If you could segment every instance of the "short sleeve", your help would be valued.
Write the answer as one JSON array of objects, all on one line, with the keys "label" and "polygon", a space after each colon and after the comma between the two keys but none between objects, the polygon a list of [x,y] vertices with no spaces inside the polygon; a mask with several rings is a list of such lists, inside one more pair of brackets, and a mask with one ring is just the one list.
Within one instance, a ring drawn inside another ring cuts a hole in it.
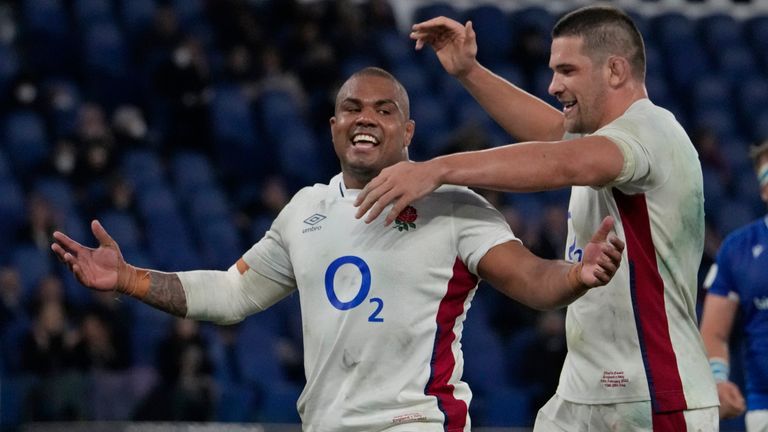
[{"label": "short sleeve", "polygon": [[292,207],[289,203],[281,212],[263,238],[255,244],[243,255],[243,259],[250,268],[259,273],[283,285],[294,286],[296,283],[292,264],[290,258],[288,248],[283,234],[284,230],[285,220]]},{"label": "short sleeve", "polygon": [[477,274],[477,266],[484,255],[494,246],[511,241],[518,241],[502,214],[483,198],[467,189],[465,194],[462,194],[460,198],[454,201],[454,221],[458,244],[459,257],[473,274]]},{"label": "short sleeve", "polygon": [[709,270],[704,282],[704,287],[707,288],[709,293],[725,297],[732,296],[737,293],[733,282],[732,265],[730,261],[728,242],[725,242],[717,254],[716,261]]}]

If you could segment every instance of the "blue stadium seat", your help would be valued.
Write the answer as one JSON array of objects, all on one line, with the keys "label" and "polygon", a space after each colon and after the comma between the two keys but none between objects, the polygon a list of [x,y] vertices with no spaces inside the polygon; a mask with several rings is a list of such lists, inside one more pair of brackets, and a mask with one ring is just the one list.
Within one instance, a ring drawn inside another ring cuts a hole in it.
[{"label": "blue stadium seat", "polygon": [[715,105],[716,106],[701,107],[695,111],[695,118],[693,121],[697,128],[708,128],[714,131],[719,138],[729,137],[737,133],[736,121],[731,111],[723,103],[723,107]]},{"label": "blue stadium seat", "polygon": [[71,61],[75,50],[74,33],[70,25],[70,20],[63,2],[59,0],[28,0],[18,3],[21,5],[20,22],[24,32],[27,50],[27,59],[32,69],[42,74],[53,74],[62,75],[73,71],[75,62]]},{"label": "blue stadium seat", "polygon": [[431,86],[426,73],[414,62],[407,62],[393,66],[391,72],[402,84],[407,90],[411,98],[417,98],[427,94],[431,94]]},{"label": "blue stadium seat", "polygon": [[171,165],[171,173],[175,189],[184,202],[189,202],[192,196],[199,190],[216,186],[217,182],[215,174],[215,169],[209,159],[199,152],[180,152],[172,156]]},{"label": "blue stadium seat", "polygon": [[727,198],[723,200],[721,205],[714,216],[718,230],[723,236],[727,235],[736,229],[745,225],[758,217],[751,205],[735,198]]},{"label": "blue stadium seat", "polygon": [[215,187],[208,187],[199,190],[192,196],[189,205],[190,216],[193,226],[197,229],[201,229],[213,222],[225,219],[230,215],[228,200],[224,192]]},{"label": "blue stadium seat", "polygon": [[485,398],[483,425],[490,427],[528,427],[532,426],[533,420],[531,413],[531,396],[526,390],[512,387],[508,387],[496,391],[491,397]]},{"label": "blue stadium seat", "polygon": [[33,111],[23,110],[17,110],[8,114],[5,118],[4,126],[5,148],[14,165],[14,171],[20,176],[32,175],[49,157],[50,146],[46,134],[44,122],[40,115]]},{"label": "blue stadium seat", "polygon": [[412,20],[413,24],[441,16],[445,16],[457,20],[461,19],[460,14],[454,6],[448,2],[442,1],[437,1],[419,6],[414,10]]},{"label": "blue stadium seat", "polygon": [[212,269],[225,270],[234,264],[242,255],[244,251],[240,241],[240,237],[237,229],[232,222],[226,219],[220,219],[200,228],[201,234],[201,247],[202,255],[207,267]]},{"label": "blue stadium seat", "polygon": [[723,13],[718,13],[707,16],[698,19],[698,29],[702,39],[708,50],[718,57],[730,48],[743,46],[744,40],[741,24],[731,15]]},{"label": "blue stadium seat", "polygon": [[512,22],[512,26],[518,34],[518,39],[521,32],[533,32],[541,37],[549,43],[551,29],[553,28],[557,18],[545,8],[538,5],[532,5],[513,11],[510,16]]},{"label": "blue stadium seat", "polygon": [[281,143],[277,149],[280,171],[290,182],[299,186],[303,186],[326,180],[323,176],[321,164],[320,151],[327,151],[328,143],[319,141],[312,130],[303,122],[295,123],[290,129],[285,130],[285,135],[277,142]]},{"label": "blue stadium seat", "polygon": [[[219,165],[227,167],[227,176],[243,179],[249,179],[264,168],[270,158],[268,154],[263,153],[263,146],[253,118],[250,101],[242,88],[232,85],[220,85],[215,88],[214,97],[210,105],[210,110],[212,129],[212,134]],[[281,128],[291,124],[291,119],[281,120],[278,113],[268,113],[275,118],[266,123],[267,127]]]},{"label": "blue stadium seat", "polygon": [[96,23],[107,21],[111,21],[116,17],[112,8],[112,2],[109,0],[73,0],[73,10],[74,16],[78,24],[81,28],[90,26]]},{"label": "blue stadium seat", "polygon": [[413,62],[415,59],[414,43],[405,35],[395,30],[380,31],[374,39],[377,51],[382,59],[385,61],[389,68],[393,68],[395,65],[407,62]]},{"label": "blue stadium seat", "polygon": [[52,101],[47,112],[51,122],[52,132],[54,139],[73,136],[77,126],[78,114],[80,106],[82,102],[81,92],[79,86],[72,80],[60,78],[54,78],[44,82],[42,87],[47,94],[51,97]]},{"label": "blue stadium seat", "polygon": [[[15,180],[10,179],[0,179],[0,209],[0,238],[7,239],[13,239],[16,235],[18,230],[24,222],[26,217],[25,197],[23,190]],[[12,246],[11,241],[4,241],[0,243],[0,255],[3,250]]]},{"label": "blue stadium seat", "polygon": [[140,38],[146,30],[148,30],[152,25],[156,8],[155,0],[124,0],[120,2],[121,10],[121,22],[128,36],[134,40]]},{"label": "blue stadium seat", "polygon": [[53,206],[54,210],[66,216],[77,214],[77,204],[72,187],[71,183],[63,179],[55,177],[43,177],[35,181],[34,186],[34,191],[38,193],[49,203]]},{"label": "blue stadium seat", "polygon": [[761,77],[756,59],[753,55],[752,51],[743,46],[736,46],[719,52],[718,63],[720,73],[726,79],[732,83],[738,83],[746,79],[754,77]]},{"label": "blue stadium seat", "polygon": [[53,271],[52,264],[53,255],[47,251],[43,251],[37,248],[34,244],[28,243],[23,243],[16,246],[11,254],[11,264],[18,270],[21,280],[23,293],[22,297],[26,302],[34,296],[39,282]]},{"label": "blue stadium seat", "polygon": [[132,186],[138,195],[142,194],[144,190],[161,186],[165,186],[166,182],[165,177],[165,168],[160,158],[155,152],[148,150],[129,150],[124,154],[120,163],[120,169],[127,182]]},{"label": "blue stadium seat", "polygon": [[710,75],[702,76],[699,80],[692,84],[691,95],[691,102],[693,107],[704,107],[714,105],[726,109],[730,109],[733,105],[731,95],[730,84],[727,80],[722,78],[719,75],[711,74]]},{"label": "blue stadium seat", "polygon": [[499,390],[509,385],[508,371],[505,361],[503,346],[500,337],[488,324],[489,311],[484,307],[484,303],[474,303],[468,312],[468,317],[464,322],[462,341],[462,349],[464,356],[464,379],[470,386],[475,394],[492,396]]},{"label": "blue stadium seat", "polygon": [[253,316],[245,319],[240,325],[240,330],[237,340],[237,355],[243,368],[244,378],[251,382],[256,383],[266,389],[276,388],[285,381],[277,351],[278,347],[278,337],[273,331],[257,323]]},{"label": "blue stadium seat", "polygon": [[124,254],[129,250],[133,251],[142,249],[142,232],[134,216],[128,212],[116,210],[109,210],[100,214],[98,218],[102,225],[119,245]]},{"label": "blue stadium seat", "polygon": [[283,383],[270,388],[265,397],[259,418],[260,421],[270,423],[295,424],[301,421],[298,413],[296,404],[302,390],[300,386],[292,384]]},{"label": "blue stadium seat", "polygon": [[112,76],[120,77],[125,74],[127,62],[127,50],[123,35],[119,27],[112,21],[96,22],[87,28],[83,36],[83,51],[84,61],[86,68],[85,72],[91,75],[101,73],[106,73]]},{"label": "blue stadium seat", "polygon": [[11,81],[16,75],[19,69],[19,61],[18,56],[14,48],[3,43],[0,43],[0,94],[5,95],[9,93]]},{"label": "blue stadium seat", "polygon": [[414,146],[408,149],[416,160],[430,158],[439,155],[445,149],[448,137],[452,129],[449,119],[449,113],[446,111],[444,102],[437,97],[426,94],[411,99],[411,116],[416,124],[415,133],[413,141]]},{"label": "blue stadium seat", "polygon": [[495,65],[507,63],[512,47],[516,44],[515,35],[510,24],[510,19],[500,7],[494,4],[484,4],[468,8],[464,14],[465,20],[471,20],[476,31],[478,49],[477,56],[479,61],[492,69]]},{"label": "blue stadium seat", "polygon": [[0,181],[4,181],[13,180],[15,177],[12,168],[11,163],[5,153],[1,148],[0,151]]}]

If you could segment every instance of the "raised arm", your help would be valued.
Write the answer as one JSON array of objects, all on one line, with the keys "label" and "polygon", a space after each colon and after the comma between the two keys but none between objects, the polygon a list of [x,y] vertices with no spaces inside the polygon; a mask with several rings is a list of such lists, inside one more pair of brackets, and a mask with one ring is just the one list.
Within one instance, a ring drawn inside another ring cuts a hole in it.
[{"label": "raised arm", "polygon": [[498,124],[519,141],[552,141],[561,139],[564,133],[562,113],[542,100],[520,88],[482,66],[476,59],[477,50],[476,35],[470,20],[464,25],[445,17],[438,17],[413,25],[410,37],[416,41],[416,49],[420,51],[426,44],[431,46],[446,71],[459,80],[462,84]]},{"label": "raised arm", "polygon": [[186,296],[177,274],[133,267],[124,260],[118,245],[97,220],[91,222],[91,228],[99,246],[95,248],[85,247],[58,230],[53,234],[54,242],[51,246],[52,250],[62,262],[66,263],[79,282],[89,288],[100,291],[115,291],[135,297],[156,308],[183,318],[187,315]]},{"label": "raised arm", "polygon": [[571,303],[586,293],[589,289],[607,284],[612,278],[620,264],[625,243],[611,232],[614,224],[613,217],[607,216],[584,250],[583,260],[578,263],[571,263],[561,260],[550,260],[539,258],[518,242],[512,241],[498,245],[488,251],[479,264],[478,271],[480,276],[507,296],[535,309],[544,310],[559,308]]}]

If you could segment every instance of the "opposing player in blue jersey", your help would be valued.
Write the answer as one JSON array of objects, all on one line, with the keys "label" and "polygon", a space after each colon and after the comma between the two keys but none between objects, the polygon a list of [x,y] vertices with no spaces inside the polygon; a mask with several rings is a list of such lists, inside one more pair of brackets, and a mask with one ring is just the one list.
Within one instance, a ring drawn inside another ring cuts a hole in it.
[{"label": "opposing player in blue jersey", "polygon": [[[709,288],[705,300],[701,328],[702,335],[717,385],[720,402],[720,413],[722,418],[736,417],[747,410],[746,419],[747,432],[768,432],[768,214],[732,233],[725,239],[705,280],[705,288]],[[741,313],[745,346],[744,361],[746,384],[746,403],[740,390],[729,378],[729,341],[737,311]],[[768,139],[761,144],[751,147],[750,152],[758,178],[761,199],[768,204]]]},{"label": "opposing player in blue jersey", "polygon": [[624,244],[610,233],[614,220],[607,216],[585,248],[581,263],[540,259],[519,243],[498,211],[477,194],[464,187],[446,186],[404,209],[393,226],[365,224],[355,218],[354,199],[365,184],[387,166],[406,160],[415,125],[410,118],[407,92],[393,76],[379,68],[367,68],[351,76],[340,89],[330,124],[334,147],[343,171],[328,183],[302,189],[281,212],[266,235],[227,271],[161,272],[133,267],[124,261],[116,243],[96,220],[91,226],[100,246],[88,249],[58,231],[52,248],[83,284],[96,290],[118,290],[178,316],[232,323],[260,311],[298,290],[300,297],[307,382],[297,404],[305,431],[470,431],[468,411],[472,393],[462,379],[461,329],[480,277],[505,294],[535,308],[561,307],[611,279],[620,263]]}]

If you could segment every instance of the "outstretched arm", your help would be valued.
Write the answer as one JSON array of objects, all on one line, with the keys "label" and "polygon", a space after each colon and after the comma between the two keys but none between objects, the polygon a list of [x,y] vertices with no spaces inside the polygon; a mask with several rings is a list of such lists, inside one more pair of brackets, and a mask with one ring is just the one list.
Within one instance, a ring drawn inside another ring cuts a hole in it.
[{"label": "outstretched arm", "polygon": [[180,317],[185,317],[187,313],[186,299],[181,282],[175,273],[168,273],[134,267],[124,260],[118,245],[97,220],[91,222],[92,231],[99,244],[96,248],[85,247],[58,230],[53,234],[54,242],[51,246],[52,250],[62,262],[66,263],[79,282],[89,288],[100,291],[117,291],[137,298],[154,307]]},{"label": "outstretched arm", "polygon": [[530,307],[542,310],[553,309],[565,306],[576,300],[590,289],[607,284],[612,279],[620,264],[625,243],[612,233],[614,222],[613,217],[609,216],[603,220],[601,225],[584,249],[583,260],[577,264],[559,260],[548,260],[539,258],[518,242],[514,241],[495,246],[481,259],[478,269],[480,276],[506,295]]},{"label": "outstretched arm", "polygon": [[477,50],[476,35],[470,20],[464,25],[445,17],[438,17],[413,25],[410,37],[416,41],[416,49],[420,50],[426,45],[430,45],[434,50],[439,60],[447,72],[458,79],[494,120],[519,141],[550,141],[562,139],[564,132],[562,113],[542,100],[509,82],[478,63],[476,59]]},{"label": "outstretched arm", "polygon": [[536,142],[513,144],[486,150],[457,153],[440,157],[424,162],[402,162],[383,169],[379,175],[368,183],[357,197],[355,205],[359,206],[356,217],[360,218],[367,213],[365,221],[370,222],[377,218],[389,203],[394,205],[385,218],[385,224],[391,224],[402,210],[412,202],[428,194],[442,184],[452,184],[513,192],[529,192],[555,189],[575,185],[602,186],[614,180],[622,170],[625,158],[617,145],[608,138],[594,135],[571,140],[554,142]]}]

